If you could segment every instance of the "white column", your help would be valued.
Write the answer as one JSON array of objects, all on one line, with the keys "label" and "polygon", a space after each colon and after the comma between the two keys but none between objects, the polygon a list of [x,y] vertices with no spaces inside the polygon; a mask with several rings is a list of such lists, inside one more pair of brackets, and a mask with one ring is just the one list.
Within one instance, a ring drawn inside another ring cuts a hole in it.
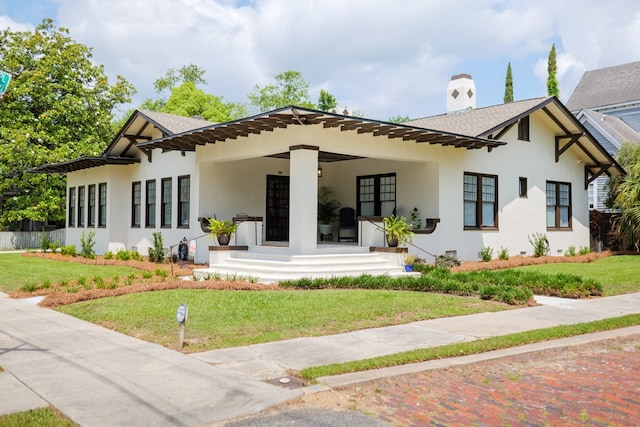
[{"label": "white column", "polygon": [[290,175],[289,246],[291,254],[303,254],[316,252],[317,247],[317,202],[318,180],[317,172],[319,147],[302,145],[290,147]]}]

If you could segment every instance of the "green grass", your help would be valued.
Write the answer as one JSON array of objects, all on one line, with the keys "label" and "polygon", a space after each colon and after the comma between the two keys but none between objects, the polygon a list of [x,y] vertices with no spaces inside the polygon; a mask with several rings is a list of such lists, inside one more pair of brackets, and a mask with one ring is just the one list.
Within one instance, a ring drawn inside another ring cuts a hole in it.
[{"label": "green grass", "polygon": [[186,327],[186,351],[193,352],[301,337],[334,334],[361,329],[408,323],[414,321],[509,309],[505,304],[471,298],[408,291],[334,290],[301,291],[293,290],[239,291],[192,290],[171,290],[127,295],[84,302],[58,308],[61,312],[149,341],[173,347],[177,339],[176,310],[181,303],[187,304],[189,311]]},{"label": "green grass", "polygon": [[78,425],[65,417],[58,411],[51,407],[47,407],[16,413],[0,416],[0,426],[7,427],[38,427],[42,426],[55,427],[72,427]]},{"label": "green grass", "polygon": [[0,291],[7,292],[18,290],[27,283],[40,284],[46,281],[53,283],[74,280],[81,276],[88,277],[100,276],[107,277],[117,274],[124,276],[132,272],[138,272],[138,270],[128,267],[101,265],[92,265],[52,260],[34,257],[24,256],[18,253],[0,254]]},{"label": "green grass", "polygon": [[533,330],[501,336],[487,338],[474,341],[453,344],[437,347],[420,349],[373,358],[356,361],[307,368],[300,371],[299,375],[305,379],[312,380],[324,376],[336,375],[407,364],[480,353],[544,341],[638,325],[640,321],[640,314],[634,314],[625,316],[572,325],[563,325],[550,328]]},{"label": "green grass", "polygon": [[552,274],[556,273],[571,274],[577,275],[587,279],[591,279],[596,280],[603,284],[603,292],[604,296],[608,296],[636,292],[640,292],[640,256],[632,255],[623,255],[619,256],[613,256],[599,259],[590,263],[565,263],[549,264],[521,267],[516,270],[526,270]]}]

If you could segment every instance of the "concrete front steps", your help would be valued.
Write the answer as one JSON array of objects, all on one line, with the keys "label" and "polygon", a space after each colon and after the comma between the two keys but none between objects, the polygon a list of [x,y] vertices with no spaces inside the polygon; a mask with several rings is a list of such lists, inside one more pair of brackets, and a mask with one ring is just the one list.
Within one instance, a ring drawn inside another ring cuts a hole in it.
[{"label": "concrete front steps", "polygon": [[288,248],[279,248],[255,246],[247,247],[229,247],[210,247],[210,267],[192,271],[196,279],[213,277],[225,279],[235,278],[249,280],[254,280],[260,283],[274,283],[284,280],[294,280],[304,278],[319,278],[368,275],[387,275],[391,276],[412,275],[417,273],[405,273],[403,260],[404,254],[401,250],[391,251],[387,248],[380,252],[357,246],[331,247],[319,248],[314,254],[302,255],[293,255],[289,254]]}]

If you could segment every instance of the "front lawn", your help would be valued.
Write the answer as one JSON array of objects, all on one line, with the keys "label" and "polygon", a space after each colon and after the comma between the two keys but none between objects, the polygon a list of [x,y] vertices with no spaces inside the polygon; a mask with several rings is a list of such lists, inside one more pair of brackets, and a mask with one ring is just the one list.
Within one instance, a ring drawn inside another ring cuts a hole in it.
[{"label": "front lawn", "polygon": [[113,298],[106,298],[58,307],[60,311],[141,339],[172,347],[176,346],[177,332],[176,310],[184,302],[188,307],[185,352],[194,352],[302,337],[327,335],[429,319],[509,309],[508,305],[480,299],[419,292],[383,290],[318,290],[310,291],[288,290],[241,291],[211,290],[190,290],[181,289],[125,295]]}]

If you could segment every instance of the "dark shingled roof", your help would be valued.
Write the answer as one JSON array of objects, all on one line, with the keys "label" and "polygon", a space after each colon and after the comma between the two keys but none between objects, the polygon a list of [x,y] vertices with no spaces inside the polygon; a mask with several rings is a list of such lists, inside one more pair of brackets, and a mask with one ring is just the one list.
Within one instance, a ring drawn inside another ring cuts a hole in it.
[{"label": "dark shingled roof", "polygon": [[504,127],[506,123],[527,114],[531,110],[536,108],[546,101],[552,99],[549,97],[542,97],[481,108],[464,110],[458,112],[422,118],[409,121],[403,124],[412,126],[416,126],[424,128],[480,137],[486,137],[496,130]]},{"label": "dark shingled roof", "polygon": [[640,101],[640,61],[631,63],[598,69],[585,72],[566,105],[569,110],[576,112],[581,109],[600,107],[636,101]]}]

